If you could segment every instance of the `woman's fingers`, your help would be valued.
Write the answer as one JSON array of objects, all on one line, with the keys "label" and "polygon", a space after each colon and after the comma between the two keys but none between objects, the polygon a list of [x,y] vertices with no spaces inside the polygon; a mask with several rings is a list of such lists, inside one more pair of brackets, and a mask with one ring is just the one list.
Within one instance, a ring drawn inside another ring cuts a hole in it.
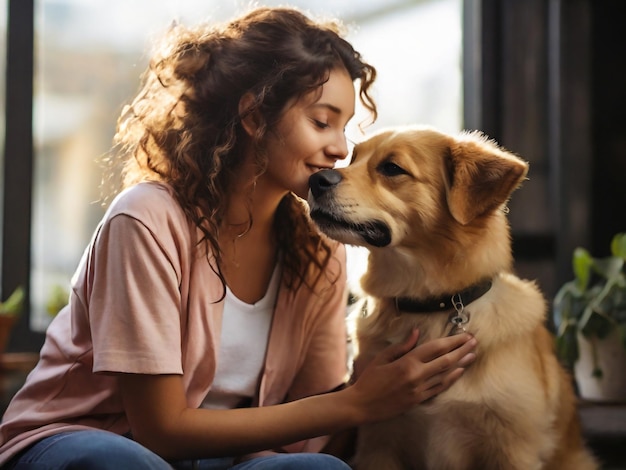
[{"label": "woman's fingers", "polygon": [[443,384],[443,385],[451,383],[453,381],[448,377],[451,375],[456,376],[456,375],[460,376],[463,372],[463,368],[456,368],[450,371],[447,371],[432,375],[422,380],[418,386],[418,389],[423,390],[429,390],[433,388]]},{"label": "woman's fingers", "polygon": [[381,362],[386,363],[392,362],[403,356],[413,349],[414,349],[418,339],[419,335],[419,331],[416,329],[411,332],[411,333],[404,342],[392,345],[385,349],[378,357]]},{"label": "woman's fingers", "polygon": [[439,374],[434,376],[423,382],[423,390],[420,390],[418,397],[419,401],[423,402],[439,394],[447,389],[462,376],[464,369],[462,368],[457,368],[444,374]]},{"label": "woman's fingers", "polygon": [[422,344],[415,349],[415,354],[423,362],[429,362],[446,354],[468,345],[469,344],[469,349],[464,349],[465,353],[469,352],[476,345],[476,341],[473,336],[467,333],[435,339]]},{"label": "woman's fingers", "polygon": [[470,352],[465,355],[459,361],[457,365],[458,367],[463,368],[467,367],[472,363],[473,363],[476,358],[476,354],[474,352]]},{"label": "woman's fingers", "polygon": [[[418,400],[424,401],[446,390],[462,376],[466,368],[474,361],[476,357],[475,353],[471,352],[464,356],[451,368],[436,372],[431,375],[426,377],[417,383]],[[437,370],[436,368],[431,370]]]},{"label": "woman's fingers", "polygon": [[420,402],[428,399],[448,389],[463,374],[464,368],[468,367],[475,359],[476,355],[473,351],[477,343],[473,336],[465,334],[457,338],[442,338],[430,341],[419,346],[405,355],[401,360],[406,360],[409,368],[414,372],[411,379],[416,397]]},{"label": "woman's fingers", "polygon": [[[468,335],[467,340],[455,349],[450,350],[438,356],[434,356],[432,359],[428,360],[421,359],[427,366],[429,372],[435,373],[465,366],[460,364],[462,360],[466,366],[473,362],[475,355],[473,351],[477,344],[476,339]],[[428,352],[425,357],[433,357]],[[440,340],[435,340],[430,343],[437,342]],[[426,347],[429,343],[424,344]]]}]

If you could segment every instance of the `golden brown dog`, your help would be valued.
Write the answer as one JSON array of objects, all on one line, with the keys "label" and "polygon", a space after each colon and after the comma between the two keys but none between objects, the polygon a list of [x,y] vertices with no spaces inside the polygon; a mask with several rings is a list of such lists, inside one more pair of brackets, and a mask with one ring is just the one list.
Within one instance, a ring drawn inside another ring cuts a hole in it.
[{"label": "golden brown dog", "polygon": [[359,470],[430,469],[553,469],[574,470],[598,468],[583,444],[576,411],[576,399],[570,379],[553,354],[553,338],[545,327],[546,302],[535,284],[512,275],[512,257],[505,203],[527,175],[527,164],[478,133],[462,133],[456,138],[422,126],[382,131],[355,147],[352,162],[347,168],[321,171],[311,177],[310,205],[312,218],[325,233],[342,242],[369,248],[368,268],[360,283],[367,297],[367,311],[357,321],[358,354],[371,357],[390,344],[404,340],[412,329],[419,328],[420,342],[466,330],[478,338],[477,359],[451,388],[398,418],[360,428],[354,464]]}]

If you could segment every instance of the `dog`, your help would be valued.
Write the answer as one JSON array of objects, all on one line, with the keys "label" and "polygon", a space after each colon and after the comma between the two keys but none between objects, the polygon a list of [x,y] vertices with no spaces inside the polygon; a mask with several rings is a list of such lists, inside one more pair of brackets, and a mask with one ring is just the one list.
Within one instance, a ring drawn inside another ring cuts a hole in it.
[{"label": "dog", "polygon": [[431,470],[508,469],[550,469],[585,470],[598,468],[598,464],[583,442],[577,411],[577,400],[570,376],[555,356],[553,336],[545,326],[547,304],[537,285],[514,275],[510,231],[506,215],[509,196],[525,181],[529,164],[479,132],[463,132],[453,136],[425,126],[406,126],[380,131],[354,147],[351,164],[344,168],[320,171],[310,177],[309,207],[311,217],[324,234],[346,244],[366,247],[369,252],[367,269],[360,281],[366,299],[356,324],[357,359],[366,361],[389,345],[403,341],[415,327],[420,331],[419,342],[465,331],[477,337],[476,360],[449,389],[395,419],[360,427],[352,466],[360,470],[426,469]]}]

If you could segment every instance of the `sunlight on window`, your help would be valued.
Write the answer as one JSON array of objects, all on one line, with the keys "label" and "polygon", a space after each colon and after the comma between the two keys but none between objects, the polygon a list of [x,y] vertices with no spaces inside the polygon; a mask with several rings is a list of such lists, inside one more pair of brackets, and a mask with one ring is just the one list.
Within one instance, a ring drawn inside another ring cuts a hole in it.
[{"label": "sunlight on window", "polygon": [[[242,10],[247,3],[203,0],[127,0],[113,4],[108,0],[37,0],[36,5],[35,89],[34,104],[35,163],[33,204],[32,328],[41,332],[51,320],[45,309],[47,300],[67,284],[103,212],[100,188],[102,170],[96,160],[110,149],[118,111],[137,91],[139,75],[145,66],[151,38],[163,31],[174,19],[187,23],[209,19],[221,21]],[[428,122],[450,132],[459,129],[461,120],[461,0],[367,1],[302,0],[289,3],[317,15],[340,17],[352,30],[349,38],[366,59],[377,67],[380,76],[374,92],[381,116],[376,124],[366,128],[366,133],[390,125]],[[354,283],[365,265],[362,250],[350,250],[350,276]],[[365,117],[360,113],[347,131],[350,139],[357,142],[363,138],[355,125]],[[285,4],[268,0],[267,5]]]}]

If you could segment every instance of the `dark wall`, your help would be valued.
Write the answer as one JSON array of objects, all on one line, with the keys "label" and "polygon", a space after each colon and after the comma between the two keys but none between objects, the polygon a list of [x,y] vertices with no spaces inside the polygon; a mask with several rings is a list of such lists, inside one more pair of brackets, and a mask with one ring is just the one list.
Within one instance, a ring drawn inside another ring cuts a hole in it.
[{"label": "dark wall", "polygon": [[593,3],[592,10],[592,97],[592,147],[593,155],[592,234],[591,250],[601,256],[609,254],[609,243],[614,233],[626,230],[626,29],[624,25],[626,5],[621,1],[600,0]]}]

